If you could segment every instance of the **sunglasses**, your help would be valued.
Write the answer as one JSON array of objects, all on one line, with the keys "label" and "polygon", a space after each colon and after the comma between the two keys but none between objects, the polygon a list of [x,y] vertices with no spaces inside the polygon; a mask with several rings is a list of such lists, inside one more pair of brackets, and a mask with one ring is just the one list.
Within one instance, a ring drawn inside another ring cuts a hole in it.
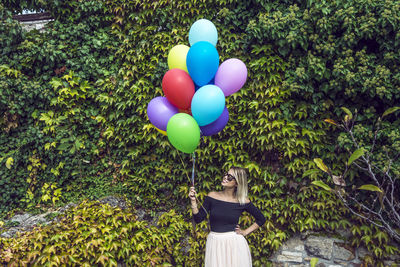
[{"label": "sunglasses", "polygon": [[237,178],[232,175],[226,172],[225,174],[224,172],[223,178],[226,177],[227,177],[227,179],[229,182],[233,180],[237,180],[235,179]]}]

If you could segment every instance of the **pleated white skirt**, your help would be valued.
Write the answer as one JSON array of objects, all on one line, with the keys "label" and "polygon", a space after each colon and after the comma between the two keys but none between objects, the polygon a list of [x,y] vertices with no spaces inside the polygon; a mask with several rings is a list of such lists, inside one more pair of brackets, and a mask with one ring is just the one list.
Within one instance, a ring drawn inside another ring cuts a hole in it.
[{"label": "pleated white skirt", "polygon": [[237,234],[234,232],[216,233],[218,232],[210,232],[207,238],[206,246],[205,259],[205,267],[251,267],[252,263],[250,250],[247,241],[243,235]]}]

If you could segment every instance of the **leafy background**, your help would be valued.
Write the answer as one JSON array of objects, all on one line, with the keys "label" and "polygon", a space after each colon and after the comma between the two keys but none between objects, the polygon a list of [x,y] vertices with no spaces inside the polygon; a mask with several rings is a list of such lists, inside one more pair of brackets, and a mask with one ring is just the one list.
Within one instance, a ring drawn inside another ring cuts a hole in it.
[{"label": "leafy background", "polygon": [[[211,190],[220,190],[221,174],[232,165],[249,168],[249,197],[263,212],[267,219],[266,225],[248,238],[256,267],[266,263],[269,255],[294,233],[309,230],[331,233],[339,229],[349,228],[353,234],[348,241],[357,246],[364,245],[370,252],[370,258],[364,260],[378,264],[388,255],[398,253],[389,236],[380,230],[353,217],[333,195],[311,184],[313,180],[324,178],[322,173],[315,170],[314,158],[322,158],[333,170],[342,171],[351,150],[349,139],[323,120],[340,118],[345,115],[341,107],[358,110],[356,136],[368,144],[375,121],[385,110],[398,104],[400,99],[399,43],[400,5],[397,1],[288,1],[165,1],[108,0],[104,1],[21,1],[5,0],[0,6],[0,40],[1,46],[0,63],[0,215],[4,219],[21,210],[38,210],[87,199],[94,200],[107,195],[123,196],[133,205],[129,211],[108,211],[110,217],[121,218],[120,222],[101,217],[103,208],[92,202],[84,202],[58,226],[45,227],[34,233],[24,235],[15,240],[0,239],[0,247],[7,251],[0,256],[2,262],[29,262],[41,265],[52,261],[71,262],[81,265],[107,262],[112,265],[118,261],[139,265],[164,264],[181,265],[190,261],[195,266],[202,262],[206,232],[206,222],[200,224],[194,233],[187,197],[189,184],[187,176],[191,169],[191,157],[172,148],[167,139],[156,131],[147,119],[146,108],[152,98],[162,95],[161,80],[167,69],[167,56],[170,49],[177,44],[188,44],[188,32],[193,22],[203,17],[211,20],[218,28],[220,62],[235,57],[245,62],[249,72],[247,84],[238,93],[226,98],[231,120],[219,135],[203,138],[196,152],[196,185],[200,200]],[[24,32],[11,16],[25,8],[49,11],[55,19],[44,32]],[[400,143],[398,112],[387,117],[378,147],[398,151]],[[155,226],[134,216],[139,209],[144,209],[150,218],[165,212]],[[364,184],[363,176],[355,169],[350,172],[347,183],[351,185]],[[243,227],[251,225],[251,217],[245,215],[240,222]],[[398,160],[392,165],[398,177],[400,165]],[[88,236],[88,226],[101,234]],[[78,251],[80,246],[87,248],[89,255]],[[384,153],[378,154],[376,159],[384,162]],[[191,244],[187,249],[180,247],[181,242]],[[118,239],[121,234],[126,234],[126,239]]]}]

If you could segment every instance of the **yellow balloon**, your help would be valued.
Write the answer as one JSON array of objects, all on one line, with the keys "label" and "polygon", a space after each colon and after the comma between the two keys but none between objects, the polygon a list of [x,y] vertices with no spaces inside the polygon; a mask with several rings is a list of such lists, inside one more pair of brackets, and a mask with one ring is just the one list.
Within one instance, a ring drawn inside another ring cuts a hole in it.
[{"label": "yellow balloon", "polygon": [[173,69],[176,68],[181,69],[187,72],[188,73],[187,67],[186,64],[186,57],[189,50],[189,47],[185,45],[175,45],[170,51],[168,55],[168,65],[169,69]]},{"label": "yellow balloon", "polygon": [[166,136],[167,136],[167,132],[159,129],[157,127],[153,126],[157,131]]}]

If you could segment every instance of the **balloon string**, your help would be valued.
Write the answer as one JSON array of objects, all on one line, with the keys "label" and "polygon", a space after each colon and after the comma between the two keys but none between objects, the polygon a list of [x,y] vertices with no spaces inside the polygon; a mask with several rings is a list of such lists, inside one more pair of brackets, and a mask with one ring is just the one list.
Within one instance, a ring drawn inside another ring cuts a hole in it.
[{"label": "balloon string", "polygon": [[[187,176],[188,179],[192,184],[194,188],[194,176],[195,158],[195,152],[192,153],[193,160],[192,173],[192,179],[190,179],[188,173],[186,169],[186,166],[181,156],[179,150],[177,154],[184,168],[186,176]],[[206,210],[200,201],[197,197],[196,195],[195,197],[197,201],[203,209],[208,216],[209,214],[207,210]],[[169,143],[168,144],[169,146],[174,149]],[[209,228],[209,225],[208,226]]]},{"label": "balloon string", "polygon": [[194,151],[192,154],[193,165],[192,166],[192,180],[191,178],[192,182],[192,186],[194,187],[194,181],[195,165],[196,157]]},{"label": "balloon string", "polygon": [[185,171],[186,176],[191,183],[192,181],[189,176],[186,169],[186,165],[185,165],[183,160],[181,156],[180,157],[180,153],[178,150],[178,153],[177,153],[180,159]]}]

